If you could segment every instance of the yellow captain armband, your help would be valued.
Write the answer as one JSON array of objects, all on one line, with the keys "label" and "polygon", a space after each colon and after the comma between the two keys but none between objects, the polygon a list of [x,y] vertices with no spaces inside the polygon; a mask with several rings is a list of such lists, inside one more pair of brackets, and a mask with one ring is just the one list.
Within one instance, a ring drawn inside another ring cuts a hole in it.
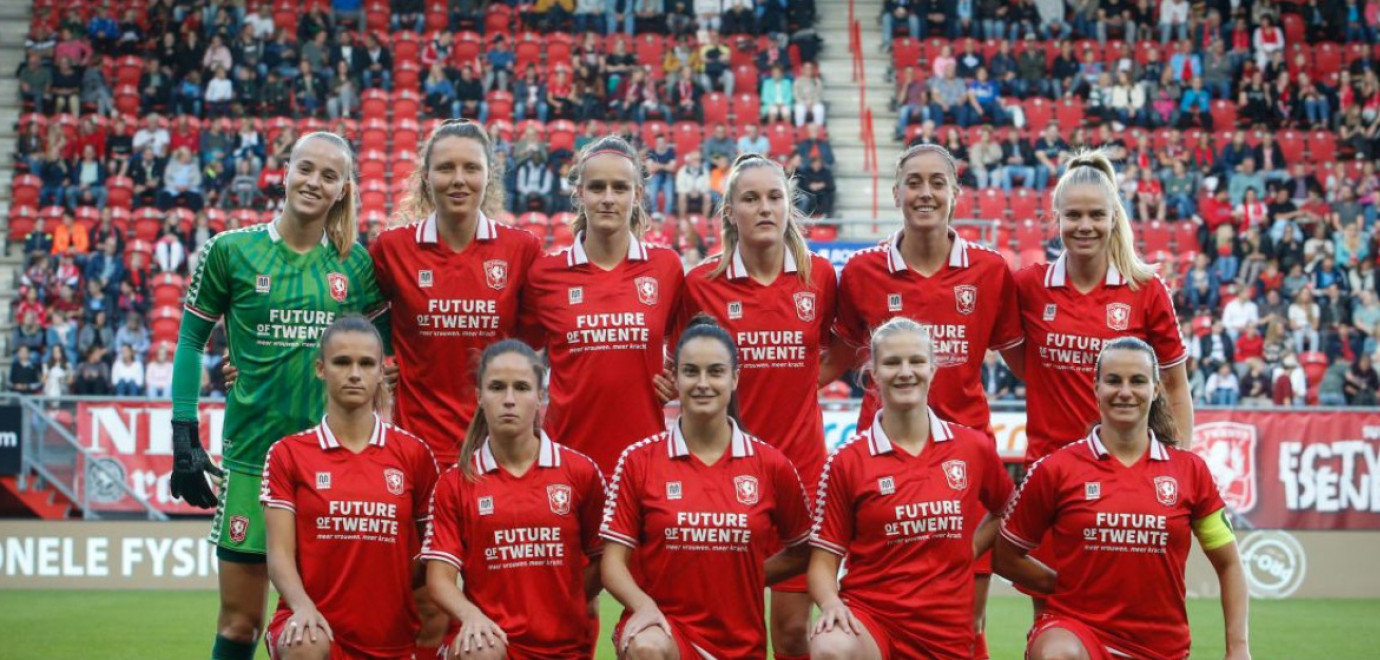
[{"label": "yellow captain armband", "polygon": [[1226,509],[1223,508],[1207,516],[1192,523],[1192,529],[1202,548],[1206,551],[1217,549],[1235,541],[1234,532],[1228,519]]}]

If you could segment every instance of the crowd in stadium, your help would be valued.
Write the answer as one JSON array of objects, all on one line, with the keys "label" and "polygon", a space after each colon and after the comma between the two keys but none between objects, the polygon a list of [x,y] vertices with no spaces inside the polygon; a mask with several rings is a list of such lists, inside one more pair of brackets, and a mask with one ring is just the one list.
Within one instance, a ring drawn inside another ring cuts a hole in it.
[{"label": "crowd in stadium", "polygon": [[[817,217],[833,213],[834,155],[825,127],[813,2],[556,1],[531,4],[453,1],[439,19],[421,2],[394,1],[382,17],[355,2],[312,3],[304,13],[272,5],[158,0],[141,9],[37,3],[18,78],[24,107],[15,159],[17,171],[10,237],[27,254],[12,340],[11,388],[20,392],[162,394],[168,385],[167,335],[150,334],[159,275],[185,275],[201,247],[217,232],[270,217],[281,198],[286,153],[301,132],[327,127],[353,139],[379,194],[364,193],[365,242],[386,224],[389,191],[411,172],[413,146],[429,120],[459,115],[487,121],[499,152],[510,219],[559,244],[569,241],[569,162],[576,150],[608,131],[622,134],[648,154],[653,241],[674,245],[691,265],[716,248],[713,216],[732,157],[743,151],[769,152],[796,174]],[[1374,404],[1380,379],[1371,363],[1380,335],[1373,228],[1380,183],[1373,161],[1380,118],[1374,3],[1126,1],[941,2],[889,0],[880,19],[897,37],[882,46],[894,53],[897,139],[944,144],[957,158],[972,204],[958,213],[988,218],[987,190],[1018,193],[996,208],[1003,250],[1028,255],[1020,224],[1047,217],[1042,196],[1072,152],[1105,145],[1118,156],[1123,197],[1147,256],[1164,264],[1191,348],[1194,397],[1202,403]],[[370,98],[393,105],[391,140],[370,137]],[[206,392],[219,392],[218,369],[208,368]],[[1032,246],[1057,255],[1057,238]]]}]

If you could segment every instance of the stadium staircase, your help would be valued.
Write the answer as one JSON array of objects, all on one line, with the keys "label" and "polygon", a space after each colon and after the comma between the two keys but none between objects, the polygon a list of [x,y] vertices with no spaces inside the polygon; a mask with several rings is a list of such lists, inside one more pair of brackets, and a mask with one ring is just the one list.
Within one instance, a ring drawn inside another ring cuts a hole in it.
[{"label": "stadium staircase", "polygon": [[28,484],[21,486],[17,478],[12,476],[0,477],[0,517],[35,517],[47,520],[60,520],[69,518],[74,508],[68,499],[53,488],[35,485],[36,478],[31,475]]},{"label": "stadium staircase", "polygon": [[[14,74],[24,59],[24,45],[29,27],[31,2],[0,2],[0,155],[0,216],[7,225],[10,210],[11,186],[14,174],[13,162],[9,154],[15,153],[17,136],[16,126],[21,110],[17,79]],[[0,315],[0,354],[9,354],[8,340],[13,324],[9,310],[15,297],[16,281],[23,269],[23,249],[8,245],[0,254],[0,310],[5,310]],[[8,375],[7,364],[3,370]]]},{"label": "stadium staircase", "polygon": [[[888,217],[892,208],[890,197],[890,168],[899,152],[899,145],[890,139],[897,115],[887,109],[892,91],[889,73],[890,55],[880,50],[882,35],[878,20],[882,5],[881,0],[853,0],[854,15],[860,26],[863,55],[864,76],[858,82],[853,82],[853,60],[849,48],[849,2],[840,0],[816,3],[820,13],[818,31],[827,38],[819,59],[821,76],[827,83],[825,89],[830,139],[836,156],[835,176],[837,185],[836,216],[845,219],[867,219],[872,217],[874,188],[872,174],[864,172],[864,147],[861,139],[860,84],[867,84],[866,101],[873,114],[875,131],[880,136],[876,146],[879,169],[877,208],[879,217]],[[887,233],[891,224],[884,223],[874,232],[871,225],[852,225],[841,228],[840,238],[870,239]]]}]

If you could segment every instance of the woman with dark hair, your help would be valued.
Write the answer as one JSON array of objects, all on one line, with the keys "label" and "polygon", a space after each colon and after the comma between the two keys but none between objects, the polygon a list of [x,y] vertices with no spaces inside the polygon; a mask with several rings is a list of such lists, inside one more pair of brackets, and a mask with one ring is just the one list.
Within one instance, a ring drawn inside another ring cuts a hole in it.
[{"label": "woman with dark hair", "polygon": [[675,350],[674,371],[683,411],[670,430],[658,433],[625,449],[618,461],[601,530],[606,546],[601,565],[604,587],[626,607],[613,634],[619,658],[762,658],[766,655],[767,637],[764,622],[764,589],[805,570],[810,520],[804,490],[790,461],[777,449],[745,433],[736,420],[736,391],[740,376],[737,349],[728,332],[703,316],[686,328]]},{"label": "woman with dark hair", "polygon": [[538,354],[518,340],[502,340],[484,350],[478,366],[477,404],[456,466],[441,477],[432,504],[432,520],[420,558],[427,562],[427,584],[431,599],[460,625],[446,649],[449,660],[584,659],[593,656],[594,633],[587,613],[599,591],[597,555],[603,550],[597,533],[605,503],[604,480],[591,459],[557,443],[540,429],[539,410],[545,396],[545,368]]},{"label": "woman with dark hair", "polygon": [[644,244],[640,238],[647,228],[645,171],[639,154],[620,137],[604,137],[581,151],[572,170],[575,244],[537,259],[528,274],[521,301],[520,331],[531,346],[545,348],[551,364],[550,404],[544,428],[554,437],[565,439],[571,447],[590,455],[603,471],[612,471],[619,453],[633,442],[665,430],[664,412],[652,379],[663,371],[663,347],[679,303],[685,274],[677,254],[668,248]]},{"label": "woman with dark hair", "polygon": [[[1101,420],[1085,437],[1037,461],[1005,511],[993,558],[994,571],[1026,590],[1046,597],[1028,638],[1027,657],[1032,659],[1081,658],[1096,660],[1130,657],[1184,658],[1190,650],[1190,633],[1185,606],[1184,572],[1192,537],[1196,537],[1219,577],[1228,660],[1248,660],[1247,623],[1248,597],[1244,573],[1225,508],[1206,463],[1194,453],[1177,448],[1180,429],[1165,399],[1158,351],[1141,338],[1123,337],[1109,341],[1098,354],[1092,387]],[[1027,554],[1037,547],[1061,559],[1056,570]],[[1134,582],[1134,593],[1125,588]]]},{"label": "woman with dark hair", "polygon": [[344,314],[322,333],[315,365],[316,378],[325,384],[325,414],[319,425],[281,439],[270,448],[264,462],[261,501],[266,522],[267,572],[280,597],[277,610],[267,627],[265,641],[272,659],[285,660],[332,657],[411,658],[420,623],[411,592],[416,566],[412,558],[429,517],[428,506],[439,470],[424,440],[381,420],[376,409],[383,382],[384,343],[375,327],[362,316]]}]

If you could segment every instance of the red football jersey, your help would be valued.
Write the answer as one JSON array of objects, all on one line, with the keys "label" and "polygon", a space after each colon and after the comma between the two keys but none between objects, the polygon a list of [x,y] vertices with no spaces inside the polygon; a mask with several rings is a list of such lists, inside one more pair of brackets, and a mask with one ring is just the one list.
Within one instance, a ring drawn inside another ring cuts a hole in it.
[{"label": "red football jersey", "polygon": [[[1014,282],[1008,266],[998,253],[959,237],[950,230],[953,243],[948,264],[928,278],[907,266],[900,251],[903,232],[897,231],[885,245],[861,250],[850,257],[840,276],[836,332],[846,343],[864,348],[869,345],[872,330],[894,317],[907,317],[929,327],[934,346],[936,371],[930,393],[930,404],[942,418],[986,432],[990,425],[990,411],[981,381],[981,366],[987,350],[1006,350],[1022,343]],[[875,385],[868,386],[858,421],[858,430],[866,430],[880,406]]]},{"label": "red football jersey", "polygon": [[555,443],[543,432],[537,463],[520,477],[512,475],[496,463],[487,441],[473,457],[477,481],[469,481],[458,468],[446,472],[438,483],[432,505],[432,519],[421,554],[422,559],[447,562],[461,571],[466,597],[507,633],[509,658],[590,658],[593,650],[583,582],[588,557],[594,557],[603,550],[598,533],[605,501],[603,477],[590,458]]},{"label": "red football jersey", "polygon": [[811,254],[811,282],[807,285],[800,280],[794,258],[787,250],[782,273],[768,286],[750,278],[737,250],[728,269],[718,277],[710,278],[719,260],[713,259],[693,269],[687,277],[677,328],[677,335],[697,313],[708,313],[736,339],[741,372],[737,391],[743,425],[749,432],[781,450],[795,465],[808,489],[815,487],[826,456],[822,415],[817,398],[822,344],[827,342],[834,317],[836,274],[828,259]]},{"label": "red football jersey", "polygon": [[838,449],[828,460],[821,482],[811,545],[847,558],[847,569],[839,588],[845,603],[896,629],[889,637],[909,639],[916,657],[971,658],[975,641],[972,610],[974,565],[972,527],[967,521],[988,512],[1000,514],[1014,486],[988,436],[980,431],[943,421],[930,410],[931,439],[917,457],[893,446],[881,425],[880,412],[869,428]]},{"label": "red football jersey", "polygon": [[534,263],[523,292],[520,331],[535,348],[546,348],[551,371],[545,426],[550,434],[593,458],[603,471],[612,471],[623,448],[665,429],[663,406],[654,392],[653,377],[664,370],[665,341],[679,303],[685,273],[678,256],[669,249],[631,239],[627,259],[608,272],[589,262],[582,245],[583,233],[571,247],[541,257]]},{"label": "red football jersey", "polygon": [[1185,566],[1192,543],[1192,522],[1207,517],[1225,507],[1205,462],[1194,453],[1167,447],[1152,438],[1147,454],[1129,468],[1107,453],[1096,428],[1084,439],[1054,452],[1033,465],[1004,516],[1000,533],[1015,545],[1030,550],[1042,543],[1041,552],[1061,558],[1054,592],[1047,600],[1046,613],[1079,621],[1094,629],[1109,649],[1129,657],[1187,658],[1191,638],[1185,606]]},{"label": "red football jersey", "polygon": [[1021,319],[1026,339],[1025,378],[1027,385],[1027,464],[1085,436],[1090,425],[1100,417],[1093,387],[1096,360],[1104,343],[1127,335],[1142,338],[1154,348],[1161,370],[1177,365],[1187,359],[1171,297],[1163,283],[1157,277],[1133,290],[1115,267],[1109,265],[1105,283],[1084,295],[1068,282],[1065,254],[1052,264],[1040,264],[1022,269],[1016,276]]},{"label": "red football jersey", "polygon": [[[334,631],[336,644],[350,653],[383,657],[409,656],[420,624],[412,593],[413,555],[419,543],[416,524],[427,520],[428,503],[437,478],[438,467],[423,439],[377,419],[371,441],[359,455],[341,446],[326,423],[280,440],[269,449],[263,472],[261,501],[266,507],[285,509],[295,513],[297,566],[306,592]],[[280,598],[277,610],[281,612],[291,608]]]},{"label": "red football jersey", "polygon": [[424,220],[383,231],[370,249],[380,290],[391,303],[391,340],[399,363],[400,375],[394,411],[398,423],[432,442],[432,451],[443,466],[453,466],[476,407],[475,370],[480,353],[490,344],[515,334],[521,288],[531,264],[541,253],[540,241],[530,233],[494,222],[481,214],[473,241],[457,254],[438,238],[435,213]]},{"label": "red football jersey", "polygon": [[669,622],[708,658],[763,658],[766,652],[764,564],[770,552],[807,541],[811,519],[803,487],[793,466],[779,450],[746,434],[734,425],[730,450],[712,465],[706,465],[688,451],[677,420],[672,429],[632,445],[623,452],[612,480],[601,532],[603,539],[633,548],[632,571],[640,587],[654,600]]}]

